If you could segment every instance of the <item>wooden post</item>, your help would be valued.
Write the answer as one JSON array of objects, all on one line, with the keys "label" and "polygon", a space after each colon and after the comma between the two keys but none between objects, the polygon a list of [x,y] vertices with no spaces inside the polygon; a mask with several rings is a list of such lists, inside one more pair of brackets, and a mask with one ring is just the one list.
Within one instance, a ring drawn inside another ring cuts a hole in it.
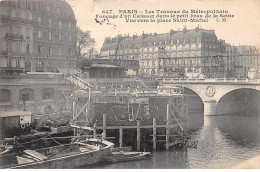
[{"label": "wooden post", "polygon": [[97,126],[95,121],[94,125],[93,129],[94,127],[94,134],[93,132],[94,138],[96,138],[97,132],[96,128]]},{"label": "wooden post", "polygon": [[[74,99],[72,103],[72,111],[73,119],[73,123],[77,120],[75,119],[76,113],[76,99]],[[76,128],[74,128],[74,137],[76,134]]]},{"label": "wooden post", "polygon": [[169,113],[170,115],[169,110],[169,104],[167,104],[167,112],[166,127],[166,150],[170,149],[169,148],[169,137],[170,133],[169,122]]},{"label": "wooden post", "polygon": [[106,114],[103,114],[103,131],[104,135],[102,136],[106,137]]},{"label": "wooden post", "polygon": [[156,118],[153,118],[153,149],[155,152],[156,148]]},{"label": "wooden post", "polygon": [[141,135],[140,130],[140,121],[137,121],[137,150],[140,151],[140,144],[141,138],[140,133]]},{"label": "wooden post", "polygon": [[120,126],[119,131],[119,143],[120,145],[119,146],[120,148],[123,147],[123,130],[122,126]]}]

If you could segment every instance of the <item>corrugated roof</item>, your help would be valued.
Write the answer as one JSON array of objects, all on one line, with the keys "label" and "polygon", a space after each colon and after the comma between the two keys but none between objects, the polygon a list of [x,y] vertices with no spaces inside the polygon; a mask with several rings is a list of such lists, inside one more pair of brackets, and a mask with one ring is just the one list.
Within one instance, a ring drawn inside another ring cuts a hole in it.
[{"label": "corrugated roof", "polygon": [[121,67],[109,64],[92,64],[91,67],[95,67],[106,68],[121,68]]},{"label": "corrugated roof", "polygon": [[0,111],[0,117],[4,118],[5,117],[20,116],[28,115],[26,116],[31,115],[32,115],[32,113],[28,111]]}]

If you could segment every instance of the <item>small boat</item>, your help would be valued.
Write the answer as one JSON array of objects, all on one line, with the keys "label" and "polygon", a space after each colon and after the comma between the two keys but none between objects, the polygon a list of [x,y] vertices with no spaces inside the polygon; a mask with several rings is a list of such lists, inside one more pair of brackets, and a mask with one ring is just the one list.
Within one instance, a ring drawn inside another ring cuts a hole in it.
[{"label": "small boat", "polygon": [[59,168],[66,169],[76,168],[78,167],[90,165],[103,161],[107,156],[111,154],[112,150],[114,144],[110,142],[104,140],[94,139],[88,139],[86,140],[69,144],[64,144],[52,147],[45,148],[36,150],[24,150],[23,153],[19,154],[15,156],[17,160],[17,164],[13,164],[3,168],[12,168],[10,169],[23,168],[38,169],[42,168],[47,169],[61,169]]},{"label": "small boat", "polygon": [[4,155],[9,153],[9,151],[10,153],[13,148],[13,146],[11,145],[0,145],[0,155]]},{"label": "small boat", "polygon": [[108,156],[107,156],[105,161],[110,163],[123,162],[130,161],[141,160],[146,159],[151,157],[151,152],[129,152],[122,151],[118,152],[112,152],[112,154]]},{"label": "small boat", "polygon": [[129,152],[132,150],[132,147],[130,146],[126,147],[114,147],[112,150],[112,152],[118,152],[122,151]]}]

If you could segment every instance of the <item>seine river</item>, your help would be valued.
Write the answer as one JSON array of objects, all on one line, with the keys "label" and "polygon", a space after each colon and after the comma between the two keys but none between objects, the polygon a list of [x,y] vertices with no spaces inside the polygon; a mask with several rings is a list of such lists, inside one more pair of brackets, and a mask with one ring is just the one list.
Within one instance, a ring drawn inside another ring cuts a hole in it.
[{"label": "seine river", "polygon": [[240,115],[205,116],[201,114],[190,114],[188,122],[189,133],[191,134],[192,138],[198,140],[198,144],[197,148],[189,148],[186,150],[176,149],[172,149],[168,151],[159,151],[153,152],[153,155],[151,159],[138,161],[110,164],[99,165],[93,168],[106,169],[148,169],[152,168],[171,169],[184,169],[191,168],[189,169],[203,168],[201,169],[210,168],[230,168],[238,163],[256,156],[260,150],[260,117],[252,117]]}]

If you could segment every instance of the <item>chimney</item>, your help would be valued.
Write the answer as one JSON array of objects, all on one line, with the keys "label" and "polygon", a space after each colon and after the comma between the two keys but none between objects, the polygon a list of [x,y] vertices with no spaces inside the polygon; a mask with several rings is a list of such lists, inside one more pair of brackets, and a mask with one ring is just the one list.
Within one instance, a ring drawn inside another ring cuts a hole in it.
[{"label": "chimney", "polygon": [[170,36],[174,35],[175,33],[175,32],[172,28],[170,31]]},{"label": "chimney", "polygon": [[197,33],[200,29],[199,23],[198,25],[195,29],[195,30]]},{"label": "chimney", "polygon": [[187,31],[186,25],[184,25],[183,29],[183,33],[186,33]]},{"label": "chimney", "polygon": [[148,35],[149,34],[145,34],[144,31],[142,35],[143,39],[145,39]]},{"label": "chimney", "polygon": [[157,33],[155,31],[154,36],[157,36]]}]

